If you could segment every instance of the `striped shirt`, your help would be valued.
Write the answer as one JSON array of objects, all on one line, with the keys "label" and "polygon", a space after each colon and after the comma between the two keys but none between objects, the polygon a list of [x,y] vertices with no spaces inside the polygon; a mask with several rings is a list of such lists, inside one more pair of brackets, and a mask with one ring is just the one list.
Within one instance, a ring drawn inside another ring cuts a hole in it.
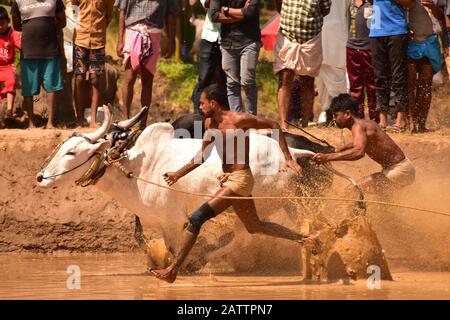
[{"label": "striped shirt", "polygon": [[331,0],[283,0],[282,4],[281,13],[280,29],[284,36],[288,38],[291,41],[296,41],[300,43],[304,43],[310,40],[316,36],[321,32],[323,24],[323,10],[330,9],[331,5]]},{"label": "striped shirt", "polygon": [[121,10],[125,10],[125,26],[128,27],[141,21],[156,28],[163,29],[165,22],[166,15],[173,15],[177,13],[177,9],[176,0],[163,0],[165,1],[157,0],[120,0],[116,2],[116,6]]}]

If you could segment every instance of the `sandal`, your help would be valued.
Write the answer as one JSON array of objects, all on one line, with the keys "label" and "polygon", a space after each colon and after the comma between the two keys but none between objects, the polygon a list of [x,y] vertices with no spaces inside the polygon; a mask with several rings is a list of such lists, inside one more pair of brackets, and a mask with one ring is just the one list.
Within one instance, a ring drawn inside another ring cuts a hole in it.
[{"label": "sandal", "polygon": [[401,133],[405,132],[406,128],[405,127],[401,127],[395,124],[393,125],[387,126],[385,130],[386,132]]}]

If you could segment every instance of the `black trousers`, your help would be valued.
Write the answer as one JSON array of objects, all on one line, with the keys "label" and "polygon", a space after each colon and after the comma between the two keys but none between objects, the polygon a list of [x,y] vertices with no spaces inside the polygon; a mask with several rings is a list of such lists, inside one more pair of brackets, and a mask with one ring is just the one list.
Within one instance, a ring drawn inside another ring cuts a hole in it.
[{"label": "black trousers", "polygon": [[395,35],[397,36],[376,37],[371,39],[372,62],[375,76],[377,111],[387,112],[389,108],[389,104],[391,96],[391,92],[393,93],[392,102],[397,112],[406,112],[408,108],[408,84],[407,61],[407,35]]},{"label": "black trousers", "polygon": [[202,91],[216,80],[217,82],[222,84],[225,87],[226,82],[225,75],[222,69],[222,56],[220,48],[220,44],[217,42],[210,42],[202,38],[200,45],[199,55],[198,72],[199,76],[198,81],[193,91],[192,95],[192,99],[194,106],[194,113],[201,113],[199,106],[200,95]]}]

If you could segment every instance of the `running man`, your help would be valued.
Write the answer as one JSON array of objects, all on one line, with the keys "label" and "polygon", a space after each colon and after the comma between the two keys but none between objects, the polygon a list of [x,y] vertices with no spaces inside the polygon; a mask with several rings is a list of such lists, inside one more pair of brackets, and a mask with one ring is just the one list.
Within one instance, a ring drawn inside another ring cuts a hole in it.
[{"label": "running man", "polygon": [[[227,155],[227,144],[237,145],[234,140],[239,129],[246,131],[250,129],[275,129],[280,131],[279,143],[286,160],[285,164],[299,176],[303,173],[301,168],[290,154],[286,141],[278,123],[274,121],[247,113],[229,111],[226,92],[221,86],[214,84],[207,87],[200,95],[200,107],[206,119],[204,128],[219,130],[222,135],[223,145],[216,146],[222,159],[222,165],[223,173],[220,177],[220,188],[214,196],[239,196],[246,197],[251,195],[254,182],[253,175],[249,165],[249,136],[245,134],[244,150],[237,150],[234,154],[232,163],[226,163]],[[317,240],[318,233],[307,237],[275,223],[262,221],[258,218],[254,201],[250,199],[235,199],[213,198],[206,202],[190,216],[184,235],[180,250],[170,266],[162,270],[149,270],[157,278],[171,283],[175,281],[180,267],[195,243],[202,225],[208,220],[216,216],[231,206],[243,223],[249,233],[258,233],[291,240],[301,243]],[[168,172],[164,175],[166,183],[171,186],[184,176],[202,164],[208,157],[213,145],[214,139],[208,138],[208,131],[204,137],[201,150],[191,161],[176,172]],[[241,161],[240,152],[244,153],[245,161]],[[230,130],[236,134],[230,135]]]},{"label": "running man", "polygon": [[327,154],[319,153],[314,156],[313,160],[320,164],[332,161],[353,161],[361,159],[366,154],[373,160],[382,166],[382,171],[371,175],[362,179],[358,184],[364,191],[373,192],[381,192],[390,187],[398,188],[412,184],[415,179],[415,169],[413,165],[396,143],[387,135],[375,121],[361,119],[356,116],[358,113],[358,101],[348,94],[340,94],[332,100],[330,110],[336,123],[339,128],[346,128],[352,131],[353,138],[352,142],[340,148],[336,148],[336,152]]}]

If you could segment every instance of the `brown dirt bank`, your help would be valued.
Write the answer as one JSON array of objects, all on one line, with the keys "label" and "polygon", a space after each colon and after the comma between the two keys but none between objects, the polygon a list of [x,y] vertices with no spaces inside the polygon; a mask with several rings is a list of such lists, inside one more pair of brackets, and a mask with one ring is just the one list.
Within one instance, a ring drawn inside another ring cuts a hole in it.
[{"label": "brown dirt bank", "polygon": [[[74,186],[44,190],[38,189],[34,184],[34,177],[40,164],[56,145],[70,134],[70,130],[0,130],[0,252],[36,251],[41,252],[65,251],[74,252],[124,252],[138,250],[138,244],[135,238],[135,216],[92,187],[84,188]],[[405,267],[414,269],[448,271],[450,267],[450,218],[442,217],[414,211],[382,207],[371,205],[368,212],[369,218],[385,252],[390,267]],[[417,181],[414,185],[397,194],[391,199],[380,199],[431,209],[450,212],[450,148],[449,131],[442,131],[414,136],[406,134],[393,136],[417,167]],[[251,252],[241,252],[241,258],[251,258],[258,264],[264,264],[281,270],[286,264],[299,263],[295,247],[282,241],[271,240],[257,235],[248,247]],[[202,240],[193,255],[202,250],[211,251],[219,244],[228,242],[227,235],[234,225],[234,215],[227,215],[215,220],[204,231],[206,237]],[[369,158],[356,162],[337,163],[336,167],[352,177],[357,178],[380,169]],[[310,131],[337,145],[340,140],[339,129],[314,129]],[[336,177],[332,193],[337,195],[346,182]],[[271,218],[289,226],[288,219],[278,214]],[[324,212],[331,220],[336,219],[337,212],[332,209]],[[155,230],[144,230],[149,237],[157,236]],[[276,257],[283,256],[283,260]]]}]

